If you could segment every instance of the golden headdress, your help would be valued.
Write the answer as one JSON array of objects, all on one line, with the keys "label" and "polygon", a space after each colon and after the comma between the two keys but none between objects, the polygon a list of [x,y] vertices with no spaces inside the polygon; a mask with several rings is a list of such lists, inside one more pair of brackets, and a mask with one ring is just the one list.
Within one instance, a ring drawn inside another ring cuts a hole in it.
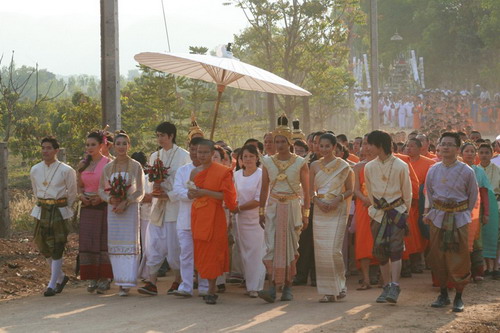
[{"label": "golden headdress", "polygon": [[305,141],[306,139],[305,135],[300,128],[300,123],[298,119],[295,120],[291,122],[293,127],[292,132],[292,140],[301,140]]},{"label": "golden headdress", "polygon": [[282,136],[286,137],[289,143],[292,144],[292,133],[288,125],[288,120],[287,116],[283,113],[278,119],[278,125],[272,133],[274,139],[277,136]]},{"label": "golden headdress", "polygon": [[197,123],[196,118],[192,112],[191,117],[191,126],[188,133],[188,140],[191,141],[193,137],[198,136],[204,137],[204,133]]}]

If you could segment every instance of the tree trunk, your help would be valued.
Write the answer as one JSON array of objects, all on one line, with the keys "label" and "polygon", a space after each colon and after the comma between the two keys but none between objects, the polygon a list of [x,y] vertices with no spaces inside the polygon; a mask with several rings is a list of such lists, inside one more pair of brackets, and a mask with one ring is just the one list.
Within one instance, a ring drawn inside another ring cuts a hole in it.
[{"label": "tree trunk", "polygon": [[276,119],[277,121],[275,106],[275,98],[274,94],[270,93],[267,93],[267,103],[268,115],[269,125],[268,130],[271,131],[276,127]]},{"label": "tree trunk", "polygon": [[311,121],[310,112],[309,101],[309,97],[302,97],[303,108],[302,121],[301,128],[303,132],[304,132],[306,136],[310,133],[311,133]]}]

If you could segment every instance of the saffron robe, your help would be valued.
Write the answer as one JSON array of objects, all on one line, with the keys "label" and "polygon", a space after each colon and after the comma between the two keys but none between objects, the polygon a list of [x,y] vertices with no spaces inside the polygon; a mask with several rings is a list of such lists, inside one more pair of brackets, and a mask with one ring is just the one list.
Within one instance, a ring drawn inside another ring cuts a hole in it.
[{"label": "saffron robe", "polygon": [[419,187],[419,179],[411,163],[410,157],[406,155],[398,154],[393,155],[397,157],[402,160],[408,165],[412,191],[412,199],[411,206],[408,210],[408,221],[407,219],[408,233],[405,239],[405,250],[403,255],[403,259],[409,259],[409,255],[414,253],[418,253],[423,251],[423,243],[421,239],[421,235],[420,230],[418,224],[418,209]]},{"label": "saffron robe", "polygon": [[222,203],[224,202],[227,208],[231,210],[235,209],[237,205],[236,196],[236,191],[234,186],[232,170],[222,165],[213,162],[208,168],[199,172],[194,178],[194,183],[199,188],[219,192],[223,192],[223,200],[219,200],[208,196],[197,198],[193,201],[191,216],[191,228],[193,236],[194,252],[194,261],[195,267],[200,275],[204,279],[215,279],[223,273],[229,271],[229,250],[228,245],[226,216]]}]

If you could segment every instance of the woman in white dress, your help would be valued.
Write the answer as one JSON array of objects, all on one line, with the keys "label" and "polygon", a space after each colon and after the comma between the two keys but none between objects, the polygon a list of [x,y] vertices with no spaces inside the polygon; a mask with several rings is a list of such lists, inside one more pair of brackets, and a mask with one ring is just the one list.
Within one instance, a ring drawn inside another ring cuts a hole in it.
[{"label": "woman in white dress", "polygon": [[[108,252],[112,267],[115,284],[120,287],[119,296],[127,296],[130,288],[136,286],[137,275],[140,256],[139,225],[139,204],[144,195],[144,179],[143,170],[140,163],[132,159],[127,155],[130,148],[130,139],[124,131],[119,131],[114,138],[114,150],[117,158],[106,165],[100,179],[99,196],[111,206],[108,210]],[[127,188],[125,197],[120,198],[110,194],[111,183],[120,177],[125,180]]]},{"label": "woman in white dress", "polygon": [[346,296],[346,286],[345,269],[342,251],[347,222],[349,214],[354,181],[353,172],[348,163],[334,154],[337,143],[336,137],[332,134],[327,133],[320,136],[319,147],[322,158],[312,163],[310,169],[310,182],[311,196],[314,200],[315,210],[313,217],[313,228],[317,287],[319,293],[324,295],[320,302],[327,303]]},{"label": "woman in white dress", "polygon": [[238,206],[234,212],[236,215],[237,241],[239,245],[247,291],[248,295],[253,298],[258,297],[258,291],[263,289],[265,274],[265,267],[262,260],[265,253],[264,231],[259,224],[259,205],[262,177],[262,169],[259,168],[260,163],[257,148],[253,145],[246,145],[239,151],[238,160],[242,160],[242,169],[238,170],[234,175],[235,183],[238,199]]}]

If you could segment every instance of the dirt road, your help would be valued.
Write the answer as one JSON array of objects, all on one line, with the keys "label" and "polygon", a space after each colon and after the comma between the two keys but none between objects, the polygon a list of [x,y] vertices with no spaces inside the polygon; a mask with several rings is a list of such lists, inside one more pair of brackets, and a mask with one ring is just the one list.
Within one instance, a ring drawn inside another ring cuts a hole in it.
[{"label": "dirt road", "polygon": [[318,303],[319,296],[315,288],[308,286],[294,287],[295,300],[291,302],[279,302],[268,304],[259,299],[251,299],[243,295],[244,290],[235,286],[229,286],[225,294],[221,294],[218,305],[207,305],[198,297],[183,299],[166,295],[165,291],[170,284],[171,278],[163,278],[158,287],[164,293],[155,297],[141,296],[134,289],[129,297],[123,298],[117,296],[115,287],[106,295],[87,294],[82,284],[68,286],[62,294],[48,298],[37,295],[0,303],[0,332],[287,332],[461,332],[500,332],[500,281],[487,280],[480,284],[471,284],[466,290],[465,299],[466,309],[464,313],[454,314],[450,309],[432,309],[429,305],[436,297],[438,291],[430,286],[430,274],[427,272],[402,281],[402,293],[398,305],[378,304],[374,302],[380,291],[377,287],[367,291],[355,291],[357,276],[348,279],[348,298],[336,303],[322,304]]}]

